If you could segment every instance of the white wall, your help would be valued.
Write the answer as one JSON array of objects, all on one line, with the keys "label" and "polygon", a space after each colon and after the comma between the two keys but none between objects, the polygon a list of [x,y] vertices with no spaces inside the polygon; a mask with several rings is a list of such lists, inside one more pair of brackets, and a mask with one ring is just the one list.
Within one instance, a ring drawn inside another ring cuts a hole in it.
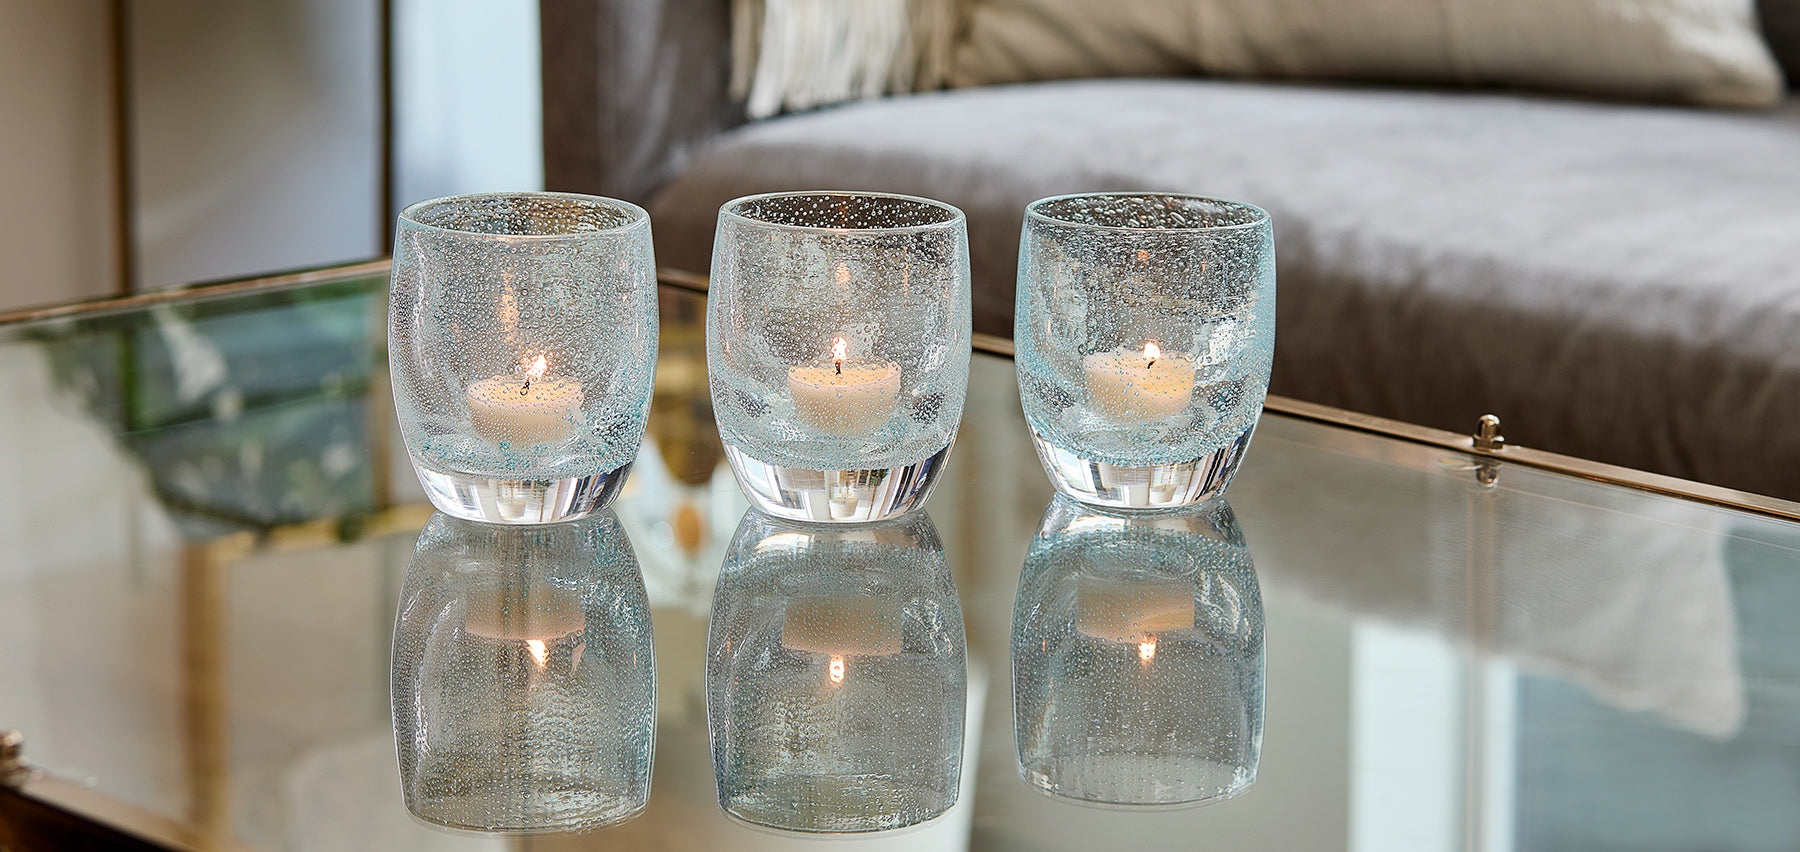
[{"label": "white wall", "polygon": [[395,123],[395,207],[421,200],[469,192],[542,189],[543,183],[538,17],[536,0],[395,0],[394,9]]},{"label": "white wall", "polygon": [[0,0],[0,259],[0,310],[103,295],[113,287],[112,186],[108,170],[111,131],[108,106],[108,29],[105,3],[100,0]]}]

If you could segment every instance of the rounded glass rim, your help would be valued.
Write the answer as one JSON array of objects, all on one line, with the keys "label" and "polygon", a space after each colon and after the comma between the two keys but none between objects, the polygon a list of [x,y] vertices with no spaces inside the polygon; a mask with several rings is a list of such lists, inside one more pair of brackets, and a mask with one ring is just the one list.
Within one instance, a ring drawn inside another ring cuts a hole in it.
[{"label": "rounded glass rim", "polygon": [[[913,233],[956,227],[966,221],[966,215],[960,208],[945,202],[925,197],[896,193],[850,190],[801,190],[760,193],[738,197],[722,204],[718,215],[721,221],[731,220],[765,228],[808,233],[898,234]],[[861,228],[824,225],[806,225],[772,221],[748,215],[739,211],[742,207],[753,203],[776,199],[805,197],[882,199],[908,202],[940,211],[946,215],[939,220],[912,225]]]},{"label": "rounded glass rim", "polygon": [[[396,216],[401,224],[423,231],[469,238],[547,241],[585,239],[628,232],[649,225],[648,210],[628,201],[590,194],[546,191],[498,191],[461,194],[425,199],[406,205]],[[541,234],[508,234],[469,230],[425,222],[416,217],[419,212],[431,207],[470,203],[490,199],[551,199],[624,214],[628,218],[622,223],[611,227]]]},{"label": "rounded glass rim", "polygon": [[[1041,198],[1026,205],[1026,222],[1036,221],[1071,228],[1113,232],[1170,233],[1190,232],[1195,233],[1220,232],[1257,228],[1270,224],[1271,216],[1265,209],[1253,204],[1197,194],[1148,191],[1124,191],[1120,192],[1101,192],[1071,193]],[[1079,199],[1149,199],[1162,198],[1207,203],[1249,212],[1251,217],[1243,222],[1214,225],[1151,227],[1103,224],[1070,220],[1045,212],[1044,208],[1056,203]]]}]

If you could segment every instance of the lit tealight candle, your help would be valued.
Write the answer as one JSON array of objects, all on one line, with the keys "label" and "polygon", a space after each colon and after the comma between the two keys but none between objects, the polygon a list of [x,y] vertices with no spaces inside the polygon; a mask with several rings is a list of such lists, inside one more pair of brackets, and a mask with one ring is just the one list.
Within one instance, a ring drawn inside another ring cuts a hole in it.
[{"label": "lit tealight candle", "polygon": [[476,381],[466,391],[473,429],[497,441],[524,445],[554,442],[565,439],[577,430],[584,398],[581,385],[570,378],[545,375],[548,365],[546,356],[540,355],[526,365],[522,376],[502,376]]},{"label": "lit tealight candle", "polygon": [[796,418],[824,432],[843,435],[864,434],[886,422],[893,414],[900,386],[900,370],[892,363],[873,365],[855,363],[847,359],[848,343],[843,337],[836,337],[831,346],[831,365],[797,366],[790,368],[788,381]]},{"label": "lit tealight candle", "polygon": [[1155,654],[1156,634],[1194,628],[1195,610],[1192,586],[1180,582],[1130,581],[1092,577],[1084,574],[1078,580],[1075,625],[1076,632],[1098,639],[1137,645],[1140,656],[1147,662]]},{"label": "lit tealight candle", "polygon": [[1093,409],[1111,421],[1122,424],[1141,423],[1163,418],[1179,413],[1187,407],[1195,386],[1195,370],[1193,360],[1183,355],[1164,353],[1156,342],[1147,342],[1141,351],[1121,347],[1107,352],[1090,354],[1083,359],[1089,400]]}]

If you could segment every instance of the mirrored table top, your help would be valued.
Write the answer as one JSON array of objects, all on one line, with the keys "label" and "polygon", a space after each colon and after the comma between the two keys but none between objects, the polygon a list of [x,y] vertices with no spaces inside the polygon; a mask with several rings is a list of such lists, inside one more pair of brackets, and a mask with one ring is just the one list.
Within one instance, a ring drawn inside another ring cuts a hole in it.
[{"label": "mirrored table top", "polygon": [[[374,849],[784,848],[817,841],[749,826],[723,813],[708,733],[708,655],[760,635],[790,652],[819,652],[831,684],[855,683],[836,652],[830,588],[758,581],[761,557],[790,559],[774,578],[872,547],[923,573],[895,615],[856,615],[892,626],[856,640],[892,650],[949,643],[960,615],[962,665],[929,672],[960,688],[966,716],[956,739],[931,740],[954,772],[954,805],[924,825],[842,841],[895,848],[1076,849],[1120,846],[1316,849],[1800,849],[1800,627],[1800,507],[1581,464],[1554,471],[1525,451],[1469,452],[1449,436],[1273,401],[1223,505],[1171,516],[1108,517],[1054,501],[1027,434],[1003,340],[976,354],[964,421],[944,479],[911,529],[850,536],[758,527],[722,460],[708,405],[700,293],[671,282],[663,291],[661,348],[649,436],[601,538],[643,583],[600,616],[575,604],[567,617],[629,626],[643,612],[642,653],[612,675],[624,683],[653,667],[649,734],[626,725],[606,743],[650,767],[648,804],[632,820],[579,834],[448,833],[412,817],[403,798],[394,709],[422,682],[397,676],[419,644],[405,601],[436,600],[476,624],[490,592],[435,589],[422,569],[461,533],[436,526],[396,436],[383,353],[386,267],[374,265],[0,322],[0,727],[23,733],[23,761],[0,770],[0,842],[30,840],[45,806],[147,842],[179,848]],[[1124,748],[1130,759],[1068,769],[1057,725],[1087,725],[1065,740],[1124,739],[1156,711],[1219,722],[1202,739],[1240,764],[1219,779],[1154,762],[1159,746]],[[1179,798],[1175,788],[1236,789],[1239,794],[1195,807],[1098,807],[1075,799]],[[553,624],[532,647],[537,666],[580,665]],[[791,820],[832,816],[828,796],[774,795]],[[926,716],[946,709],[899,690],[860,698]],[[1189,651],[1168,632],[1189,617],[1218,627]],[[1205,677],[1157,682],[1148,674],[1205,657]],[[629,578],[591,586],[631,592]]]}]

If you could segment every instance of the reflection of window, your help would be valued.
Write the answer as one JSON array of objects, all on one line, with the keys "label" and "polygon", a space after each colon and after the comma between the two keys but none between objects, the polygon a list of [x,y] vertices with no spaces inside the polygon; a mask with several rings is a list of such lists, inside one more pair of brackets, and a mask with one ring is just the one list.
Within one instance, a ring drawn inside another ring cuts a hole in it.
[{"label": "reflection of window", "polygon": [[1463,653],[1436,636],[1364,622],[1352,629],[1350,848],[1359,852],[1474,848],[1499,852],[1513,848],[1516,677],[1505,663],[1487,662],[1471,667]]}]

